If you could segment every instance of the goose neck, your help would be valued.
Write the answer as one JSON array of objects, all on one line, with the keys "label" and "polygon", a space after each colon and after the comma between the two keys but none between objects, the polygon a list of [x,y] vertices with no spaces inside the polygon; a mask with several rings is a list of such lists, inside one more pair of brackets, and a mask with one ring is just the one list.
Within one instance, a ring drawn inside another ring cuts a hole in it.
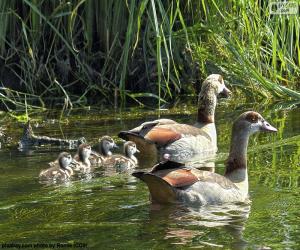
[{"label": "goose neck", "polygon": [[227,160],[226,165],[225,176],[233,182],[242,185],[245,192],[248,192],[248,186],[247,163],[247,150],[249,135],[248,131],[234,127],[233,126],[233,130],[230,151],[229,156]]},{"label": "goose neck", "polygon": [[210,88],[206,88],[206,89],[201,91],[199,95],[198,104],[198,113],[197,122],[203,124],[214,123],[214,118],[215,110],[217,103],[217,98],[214,89]]},{"label": "goose neck", "polygon": [[247,162],[246,163],[247,155],[247,150],[249,138],[249,136],[248,132],[239,130],[241,131],[233,131],[231,142],[229,157],[232,158],[236,158],[240,160],[241,160],[241,164],[245,165],[246,168]]}]

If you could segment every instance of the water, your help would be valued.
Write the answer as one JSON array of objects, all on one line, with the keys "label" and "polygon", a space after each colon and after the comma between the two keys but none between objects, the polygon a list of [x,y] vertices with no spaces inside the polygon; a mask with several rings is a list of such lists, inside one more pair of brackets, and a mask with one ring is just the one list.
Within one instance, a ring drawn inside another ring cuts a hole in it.
[{"label": "water", "polygon": [[[300,247],[299,221],[300,213],[299,184],[300,154],[300,108],[278,104],[266,105],[239,105],[230,101],[217,106],[217,121],[219,152],[216,162],[217,172],[224,173],[224,161],[228,152],[232,120],[245,110],[253,109],[258,111],[273,125],[279,129],[278,134],[262,134],[251,137],[248,157],[251,204],[229,204],[222,206],[193,207],[179,206],[154,206],[149,203],[147,186],[130,175],[105,176],[94,178],[87,178],[60,185],[47,185],[39,183],[37,176],[40,170],[46,167],[46,163],[54,159],[62,149],[45,147],[25,152],[18,151],[14,145],[22,132],[22,127],[13,119],[2,114],[1,127],[5,135],[2,139],[11,145],[0,150],[0,243],[28,244],[28,250],[38,243],[44,250],[51,242],[58,249],[58,243],[66,244],[64,249],[74,249],[85,245],[90,249],[181,249],[190,248],[219,249],[296,249]],[[32,114],[35,134],[72,138],[84,136],[94,144],[100,136],[106,134],[115,136],[121,130],[131,128],[146,120],[157,118],[157,112],[134,109],[126,112],[75,111],[59,125],[56,114]],[[181,104],[169,111],[164,111],[161,116],[192,124],[197,110],[193,107]],[[143,163],[141,169],[152,164]]]}]

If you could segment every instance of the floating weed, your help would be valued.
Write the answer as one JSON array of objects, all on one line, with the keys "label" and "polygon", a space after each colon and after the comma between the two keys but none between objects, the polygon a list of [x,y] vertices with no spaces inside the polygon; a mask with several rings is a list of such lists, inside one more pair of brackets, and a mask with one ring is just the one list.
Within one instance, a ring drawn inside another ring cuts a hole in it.
[{"label": "floating weed", "polygon": [[8,114],[17,121],[21,123],[26,123],[28,120],[28,114],[14,114],[14,112],[9,112]]}]

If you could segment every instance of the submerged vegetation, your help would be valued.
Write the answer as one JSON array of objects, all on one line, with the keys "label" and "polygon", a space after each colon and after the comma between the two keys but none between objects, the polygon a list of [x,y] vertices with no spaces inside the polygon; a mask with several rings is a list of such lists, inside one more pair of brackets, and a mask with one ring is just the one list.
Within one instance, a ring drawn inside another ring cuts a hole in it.
[{"label": "submerged vegetation", "polygon": [[159,107],[164,100],[169,100],[179,93],[192,94],[199,83],[210,73],[220,73],[248,97],[255,98],[273,97],[278,98],[300,99],[299,85],[300,75],[300,48],[299,43],[300,21],[297,15],[281,15],[271,14],[268,1],[216,1],[142,0],[99,1],[91,0],[64,1],[30,0],[2,0],[0,4],[0,61],[1,79],[0,100],[6,109],[42,108],[59,105],[66,109],[81,105],[109,103],[116,106],[134,99],[137,103],[145,102],[141,98],[147,97],[157,99]]}]

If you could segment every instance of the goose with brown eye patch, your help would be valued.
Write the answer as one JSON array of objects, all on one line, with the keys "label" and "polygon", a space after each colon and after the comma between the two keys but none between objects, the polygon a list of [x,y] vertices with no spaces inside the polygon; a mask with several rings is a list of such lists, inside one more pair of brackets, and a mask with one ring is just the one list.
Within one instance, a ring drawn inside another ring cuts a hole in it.
[{"label": "goose with brown eye patch", "polygon": [[248,202],[248,188],[247,153],[248,140],[251,134],[261,131],[270,132],[276,132],[277,128],[272,127],[258,112],[250,111],[240,115],[233,125],[231,139],[230,152],[226,163],[225,176],[219,174],[196,169],[182,164],[169,161],[159,163],[149,172],[140,171],[132,174],[146,183],[150,192],[152,201],[158,203],[186,203],[194,205],[219,204],[231,202]]},{"label": "goose with brown eye patch", "polygon": [[206,158],[211,157],[217,152],[217,138],[215,124],[215,111],[217,104],[217,97],[222,95],[227,97],[230,93],[230,92],[224,83],[223,77],[218,74],[209,75],[202,84],[198,100],[198,113],[196,122],[194,125],[182,124],[169,119],[160,119],[143,123],[139,126],[128,131],[122,131],[119,133],[119,137],[125,140],[134,141],[141,151],[141,155],[151,155],[157,162],[157,154],[159,159],[160,160],[170,160],[179,162],[183,162],[193,161],[193,158]]},{"label": "goose with brown eye patch", "polygon": [[[272,131],[272,129],[273,127],[259,114],[255,112],[251,111],[247,112],[246,113],[245,120],[249,122],[248,126],[251,134],[255,133],[259,131]],[[274,130],[274,132],[276,131],[278,130]]]},{"label": "goose with brown eye patch", "polygon": [[115,168],[117,172],[125,172],[135,168],[138,164],[138,160],[135,156],[136,153],[139,153],[139,150],[137,148],[135,143],[131,141],[128,141],[124,143],[124,155],[117,154],[107,158],[105,160],[103,165],[106,167],[111,167]]},{"label": "goose with brown eye patch", "polygon": [[59,154],[57,162],[59,164],[52,164],[50,168],[43,170],[40,172],[39,177],[41,180],[52,181],[64,181],[69,179],[73,174],[72,163],[73,165],[74,161],[69,153],[63,152]]}]

